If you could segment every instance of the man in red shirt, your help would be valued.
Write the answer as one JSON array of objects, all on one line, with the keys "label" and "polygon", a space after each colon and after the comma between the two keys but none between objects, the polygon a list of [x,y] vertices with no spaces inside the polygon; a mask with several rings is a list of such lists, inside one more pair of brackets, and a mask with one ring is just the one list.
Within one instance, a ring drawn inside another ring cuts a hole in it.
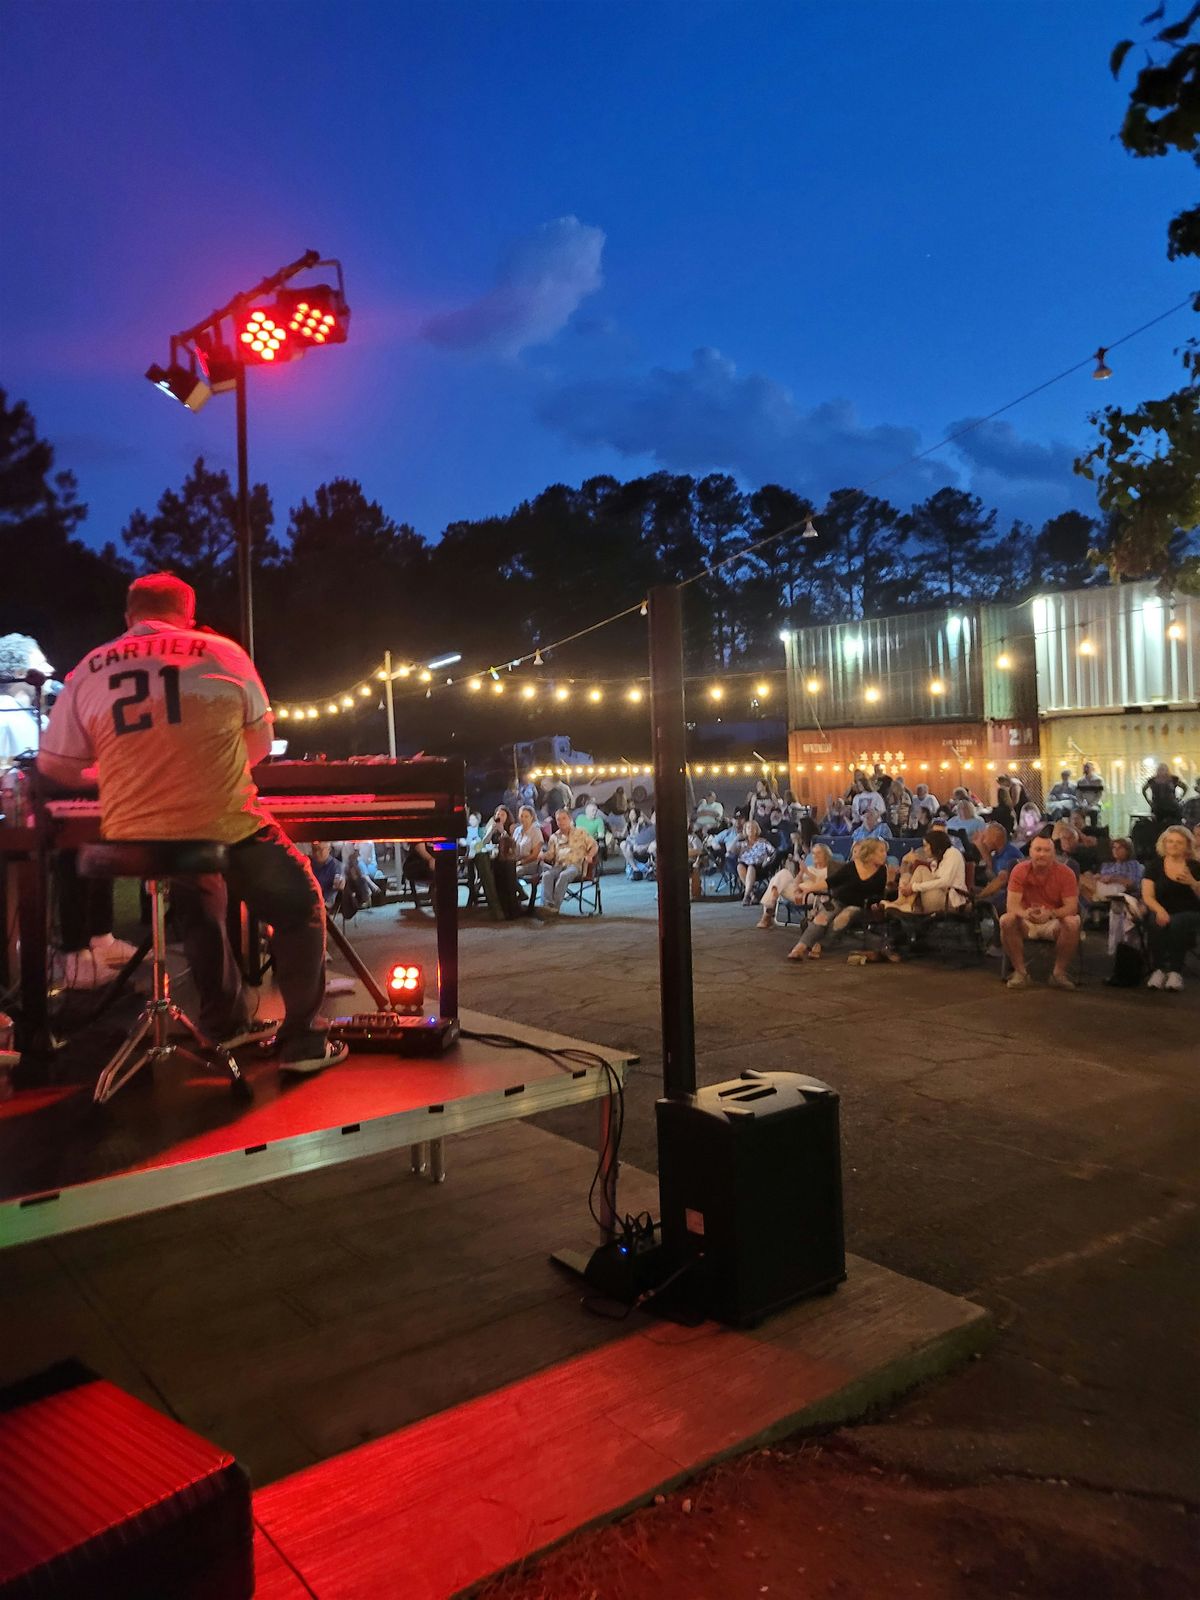
[{"label": "man in red shirt", "polygon": [[1027,987],[1030,981],[1025,965],[1024,946],[1027,939],[1053,941],[1056,947],[1054,968],[1049,981],[1051,986],[1069,990],[1075,987],[1066,970],[1079,945],[1078,883],[1071,869],[1057,861],[1053,840],[1037,836],[1029,843],[1029,859],[1014,867],[1007,882],[1007,907],[1000,919],[1001,940],[1012,969],[1007,986],[1014,988]]}]

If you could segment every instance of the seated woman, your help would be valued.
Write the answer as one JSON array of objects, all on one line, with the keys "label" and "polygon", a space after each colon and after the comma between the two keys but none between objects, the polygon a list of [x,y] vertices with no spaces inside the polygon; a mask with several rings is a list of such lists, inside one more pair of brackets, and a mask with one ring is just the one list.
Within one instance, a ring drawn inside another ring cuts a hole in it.
[{"label": "seated woman", "polygon": [[492,920],[512,920],[520,910],[521,900],[516,873],[516,849],[512,835],[513,820],[507,806],[499,805],[483,829],[475,860]]},{"label": "seated woman", "polygon": [[965,858],[945,831],[930,831],[921,852],[912,852],[902,861],[896,901],[885,906],[885,952],[889,960],[900,961],[899,944],[912,945],[925,917],[937,913],[956,910],[967,903]]},{"label": "seated woman", "polygon": [[947,822],[950,832],[959,833],[969,838],[983,829],[985,822],[978,815],[974,804],[967,798],[956,803],[954,816]]},{"label": "seated woman", "polygon": [[1177,824],[1166,828],[1157,841],[1156,848],[1159,859],[1148,869],[1142,885],[1143,898],[1150,913],[1148,929],[1154,969],[1147,981],[1147,987],[1177,991],[1183,988],[1182,967],[1187,954],[1200,935],[1200,860],[1191,834],[1185,826]]},{"label": "seated woman", "polygon": [[653,867],[656,850],[656,834],[655,817],[653,811],[648,817],[643,811],[638,817],[636,824],[632,826],[620,847],[626,863],[626,876],[631,879],[644,877]]},{"label": "seated woman", "polygon": [[818,830],[825,835],[841,837],[849,835],[852,830],[851,820],[847,817],[845,801],[833,798]]},{"label": "seated woman", "polygon": [[1044,823],[1041,811],[1033,802],[1027,800],[1021,805],[1018,815],[1017,829],[1013,836],[1014,843],[1025,844],[1040,833]]},{"label": "seated woman", "polygon": [[936,809],[928,803],[915,806],[909,824],[910,833],[918,837],[924,838],[933,824]]},{"label": "seated woman", "polygon": [[1135,858],[1131,841],[1125,837],[1111,840],[1111,859],[1101,865],[1097,871],[1080,871],[1080,896],[1095,906],[1107,902],[1109,907],[1107,953],[1112,954],[1126,940],[1134,925],[1142,919],[1145,907],[1140,894],[1145,869]]},{"label": "seated woman", "polygon": [[533,807],[524,805],[519,808],[513,834],[515,873],[518,884],[524,882],[532,884],[529,899],[530,907],[536,898],[536,886],[541,876],[545,839]]},{"label": "seated woman", "polygon": [[878,838],[859,841],[853,848],[850,861],[831,870],[827,881],[832,902],[813,916],[787,959],[793,960],[820,959],[824,943],[836,938],[847,926],[860,917],[864,908],[882,898],[887,884],[886,843]]},{"label": "seated woman", "polygon": [[765,835],[759,824],[753,820],[747,823],[744,842],[737,855],[737,875],[743,887],[743,906],[749,906],[754,903],[753,892],[759,871],[774,859],[778,852],[775,842]]},{"label": "seated woman", "polygon": [[828,846],[816,843],[803,861],[793,855],[771,879],[761,902],[761,913],[757,928],[769,928],[772,924],[779,899],[798,905],[810,894],[823,893],[827,887],[828,872],[835,861]]}]

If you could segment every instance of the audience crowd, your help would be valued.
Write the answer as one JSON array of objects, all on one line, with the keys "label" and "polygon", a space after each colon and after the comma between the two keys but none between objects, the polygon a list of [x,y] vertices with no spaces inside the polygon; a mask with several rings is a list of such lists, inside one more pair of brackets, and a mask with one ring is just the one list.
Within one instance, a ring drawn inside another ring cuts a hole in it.
[{"label": "audience crowd", "polygon": [[[687,841],[693,898],[729,897],[758,910],[758,929],[794,924],[798,935],[787,959],[813,962],[853,930],[857,935],[850,961],[904,961],[932,952],[941,927],[963,928],[980,953],[990,949],[1002,959],[1008,985],[1016,990],[1032,982],[1026,958],[1030,945],[1047,944],[1050,986],[1075,988],[1079,945],[1089,929],[1103,939],[1113,967],[1109,982],[1178,991],[1189,952],[1200,938],[1200,783],[1194,796],[1164,764],[1144,785],[1149,813],[1137,850],[1129,838],[1111,838],[1102,823],[1104,785],[1089,762],[1077,780],[1065,769],[1040,808],[1016,775],[1000,775],[991,801],[963,786],[942,797],[896,773],[855,771],[848,790],[813,809],[764,777],[729,811],[713,788],[702,792],[692,808]],[[646,789],[617,787],[607,796],[572,789],[564,779],[548,777],[513,789],[487,818],[472,812],[459,862],[468,908],[483,905],[494,920],[559,915],[573,899],[581,912],[600,910],[599,881],[607,862],[632,882],[655,878],[657,867],[656,813]],[[330,909],[349,917],[379,904],[390,884],[374,845],[314,845],[313,866]],[[431,853],[420,844],[404,847],[396,877],[415,896],[434,893]]]}]

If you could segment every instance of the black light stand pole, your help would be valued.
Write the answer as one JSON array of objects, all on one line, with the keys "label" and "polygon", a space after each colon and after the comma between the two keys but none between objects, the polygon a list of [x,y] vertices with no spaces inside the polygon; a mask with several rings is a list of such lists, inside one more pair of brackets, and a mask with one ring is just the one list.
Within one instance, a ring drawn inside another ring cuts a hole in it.
[{"label": "black light stand pole", "polygon": [[237,521],[239,612],[241,642],[249,657],[254,658],[254,645],[251,532],[249,510],[246,381],[246,365],[239,360],[235,368],[237,475]]},{"label": "black light stand pole", "polygon": [[653,587],[649,595],[649,648],[657,849],[656,864],[660,954],[660,1002],[662,1029],[664,1093],[672,1099],[695,1093],[696,1077],[690,917],[690,872],[687,849],[688,826],[681,590],[673,584]]}]

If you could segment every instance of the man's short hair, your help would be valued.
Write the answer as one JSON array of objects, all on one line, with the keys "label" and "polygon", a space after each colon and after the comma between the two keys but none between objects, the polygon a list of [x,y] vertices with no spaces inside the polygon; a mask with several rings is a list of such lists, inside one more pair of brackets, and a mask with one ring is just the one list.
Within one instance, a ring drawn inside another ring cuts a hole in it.
[{"label": "man's short hair", "polygon": [[144,575],[135,579],[129,586],[126,599],[126,613],[131,620],[166,618],[182,618],[188,621],[195,620],[196,596],[193,587],[172,573],[161,572]]}]

